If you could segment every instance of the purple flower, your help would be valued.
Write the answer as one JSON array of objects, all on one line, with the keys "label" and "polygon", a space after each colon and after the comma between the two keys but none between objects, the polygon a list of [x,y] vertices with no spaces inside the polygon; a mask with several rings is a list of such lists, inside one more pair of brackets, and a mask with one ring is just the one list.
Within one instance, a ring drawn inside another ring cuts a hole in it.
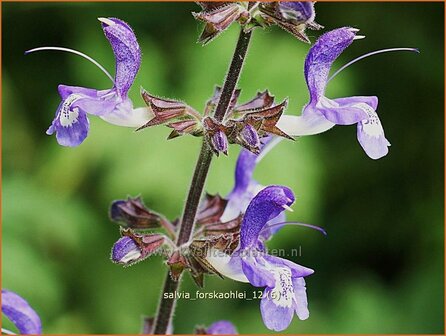
[{"label": "purple flower", "polygon": [[378,103],[378,98],[374,96],[360,96],[332,99],[325,97],[325,91],[331,66],[341,53],[355,40],[364,37],[356,35],[359,29],[345,27],[330,31],[322,35],[309,51],[305,61],[305,76],[310,95],[310,101],[304,108],[301,116],[283,116],[279,122],[278,127],[288,134],[297,136],[317,134],[326,131],[336,125],[346,125],[357,124],[357,138],[367,155],[373,159],[378,159],[388,154],[389,141],[385,138],[384,131],[376,111]]},{"label": "purple flower", "polygon": [[141,52],[134,33],[130,26],[121,20],[114,18],[99,18],[105,35],[111,45],[116,61],[116,72],[114,78],[110,76],[106,70],[91,58],[79,52],[64,48],[52,47],[47,47],[32,49],[26,53],[43,50],[56,50],[72,52],[90,60],[108,75],[114,84],[111,89],[99,90],[73,86],[59,85],[58,90],[62,100],[56,112],[54,120],[47,131],[48,136],[56,133],[56,137],[59,144],[65,146],[76,146],[83,142],[88,135],[89,125],[87,114],[95,115],[110,123],[121,126],[138,127],[146,123],[150,118],[148,108],[133,109],[133,104],[127,95],[139,69],[141,61]]},{"label": "purple flower", "polygon": [[211,335],[234,335],[238,334],[237,330],[234,325],[230,322],[228,321],[222,320],[214,323],[209,326],[206,330],[206,334]]},{"label": "purple flower", "polygon": [[260,307],[263,320],[267,328],[277,331],[285,330],[289,325],[295,313],[301,321],[309,317],[304,277],[312,274],[313,270],[299,265],[285,259],[269,255],[265,251],[265,247],[261,237],[262,231],[270,220],[276,217],[291,205],[294,201],[294,195],[289,188],[281,186],[269,186],[260,191],[252,200],[247,209],[241,226],[240,237],[240,246],[230,257],[212,248],[207,257],[208,262],[223,275],[238,281],[249,282],[254,286],[265,288]]},{"label": "purple flower", "polygon": [[[271,136],[263,139],[263,143],[260,154],[256,155],[245,149],[241,150],[236,163],[235,174],[235,184],[232,191],[226,196],[228,203],[222,216],[220,219],[223,222],[230,221],[246,211],[249,204],[256,194],[265,187],[252,178],[256,166],[269,150],[277,144],[280,138]],[[271,235],[279,230],[281,226],[276,225],[272,228],[265,228],[262,232],[262,238],[265,240],[269,239]],[[285,222],[286,218],[285,213],[281,213],[267,224],[271,225]]]},{"label": "purple flower", "polygon": [[[2,303],[2,312],[12,321],[19,331],[20,334],[41,334],[42,332],[41,322],[39,317],[35,311],[31,307],[23,298],[11,291],[2,289],[2,295],[1,299]],[[2,329],[2,332],[9,332],[7,331]]]}]

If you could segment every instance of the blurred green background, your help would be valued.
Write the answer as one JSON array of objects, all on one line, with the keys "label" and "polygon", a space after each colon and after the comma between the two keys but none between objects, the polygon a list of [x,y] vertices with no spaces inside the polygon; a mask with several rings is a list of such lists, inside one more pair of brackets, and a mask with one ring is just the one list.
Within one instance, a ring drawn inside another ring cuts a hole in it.
[{"label": "blurred green background", "polygon": [[[96,88],[110,88],[109,80],[89,62],[66,53],[46,52],[24,56],[24,50],[40,46],[65,46],[85,52],[114,72],[113,54],[96,18],[114,16],[129,22],[136,32],[143,52],[143,64],[130,94],[136,106],[142,106],[139,85],[155,94],[184,100],[201,111],[215,84],[222,84],[238,33],[236,24],[205,48],[195,43],[202,26],[190,14],[200,8],[192,3],[2,3],[3,85],[2,286],[24,296],[41,315],[45,333],[139,333],[141,316],[155,313],[165,271],[161,258],[156,257],[126,269],[109,262],[110,248],[119,236],[118,227],[106,216],[110,201],[141,193],[147,205],[172,219],[180,214],[201,141],[191,136],[165,142],[169,129],[159,127],[136,133],[130,129],[115,127],[92,116],[90,136],[79,148],[60,148],[55,138],[44,135],[59,103],[58,83]],[[443,129],[444,20],[442,3],[317,3],[317,21],[328,30],[346,25],[358,27],[367,38],[353,43],[335,64],[335,68],[368,51],[392,47],[418,47],[422,54],[398,53],[375,56],[352,66],[330,83],[327,96],[334,98],[355,95],[376,95],[380,99],[379,113],[392,146],[388,156],[378,161],[369,160],[356,141],[356,127],[336,127],[325,134],[282,143],[259,164],[254,177],[263,184],[285,184],[294,190],[298,200],[288,218],[326,227],[328,237],[304,228],[287,227],[278,234],[269,246],[287,249],[302,247],[302,257],[292,259],[317,271],[307,281],[311,318],[302,322],[295,317],[287,333],[443,333],[444,300],[443,237],[444,196],[443,191]],[[303,62],[309,47],[278,28],[255,32],[239,87],[243,88],[241,102],[251,98],[257,90],[269,89],[279,100],[290,97],[288,114],[299,114],[308,97],[303,75]],[[224,318],[233,321],[241,333],[269,333],[262,323],[258,301],[226,300],[179,301],[175,317],[175,333],[191,333],[196,324],[208,324]],[[234,165],[239,149],[232,145],[229,157],[214,159],[206,190],[226,194],[232,189]],[[208,276],[205,291],[254,290],[252,286]],[[195,292],[196,288],[187,274],[181,289]],[[321,32],[308,31],[313,42]]]}]

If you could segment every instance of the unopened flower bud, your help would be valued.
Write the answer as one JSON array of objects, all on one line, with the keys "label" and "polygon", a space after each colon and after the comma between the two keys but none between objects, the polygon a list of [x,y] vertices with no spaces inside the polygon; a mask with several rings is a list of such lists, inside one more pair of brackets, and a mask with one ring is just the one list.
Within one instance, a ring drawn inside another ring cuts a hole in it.
[{"label": "unopened flower bud", "polygon": [[126,265],[130,264],[139,260],[142,256],[142,252],[140,248],[133,239],[127,236],[124,236],[117,241],[114,245],[112,250],[112,254],[111,258],[113,262]]},{"label": "unopened flower bud", "polygon": [[308,28],[315,30],[321,29],[324,27],[314,22],[315,16],[314,3],[309,1],[297,2],[290,1],[286,2],[279,1],[277,2],[262,2],[260,6],[260,10],[267,19],[274,22],[283,29],[287,31],[302,41],[309,43],[311,42],[305,33],[305,29]]},{"label": "unopened flower bud", "polygon": [[226,156],[227,155],[228,145],[228,141],[226,136],[224,132],[220,130],[219,129],[211,138],[211,143],[213,148],[217,154],[217,156],[219,152],[223,152]]},{"label": "unopened flower bud", "polygon": [[113,262],[126,266],[129,266],[143,260],[157,252],[162,251],[161,248],[173,244],[169,238],[162,234],[155,233],[151,234],[139,234],[130,229],[125,229],[120,231],[123,236],[112,246],[111,258]]},{"label": "unopened flower bud", "polygon": [[304,23],[309,21],[313,21],[315,17],[314,3],[310,2],[296,2],[290,1],[284,2],[278,1],[278,7],[279,11],[285,20],[292,22],[299,23]]},{"label": "unopened flower bud", "polygon": [[248,124],[246,124],[243,128],[240,133],[240,137],[242,138],[242,141],[246,142],[247,145],[252,148],[257,149],[260,151],[260,140],[257,132],[254,127]]}]

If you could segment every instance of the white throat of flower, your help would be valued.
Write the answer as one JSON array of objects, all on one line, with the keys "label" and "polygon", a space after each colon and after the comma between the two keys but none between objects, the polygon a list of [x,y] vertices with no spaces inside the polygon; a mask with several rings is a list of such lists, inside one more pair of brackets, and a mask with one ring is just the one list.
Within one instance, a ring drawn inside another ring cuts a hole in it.
[{"label": "white throat of flower", "polygon": [[70,127],[75,123],[77,122],[79,114],[79,108],[75,107],[76,108],[71,108],[71,105],[78,100],[82,98],[82,96],[78,94],[72,94],[67,97],[67,98],[62,104],[60,111],[59,119],[61,126],[66,127]]},{"label": "white throat of flower", "polygon": [[378,117],[378,116],[372,107],[365,103],[358,103],[351,106],[353,106],[359,108],[367,113],[368,117],[367,119],[361,121],[362,127],[363,125],[363,130],[365,133],[371,137],[380,138],[378,137],[383,136],[384,132],[382,125]]},{"label": "white throat of flower", "polygon": [[268,297],[276,306],[288,308],[292,306],[294,296],[294,292],[290,268],[283,267],[273,266],[269,264],[265,264],[266,268],[273,274],[275,281],[275,286],[269,294]]},{"label": "white throat of flower", "polygon": [[206,258],[209,263],[221,274],[226,277],[232,279],[236,281],[248,283],[249,281],[243,272],[241,266],[241,261],[237,265],[234,261],[231,256],[221,251],[214,248],[210,248],[208,252]]}]

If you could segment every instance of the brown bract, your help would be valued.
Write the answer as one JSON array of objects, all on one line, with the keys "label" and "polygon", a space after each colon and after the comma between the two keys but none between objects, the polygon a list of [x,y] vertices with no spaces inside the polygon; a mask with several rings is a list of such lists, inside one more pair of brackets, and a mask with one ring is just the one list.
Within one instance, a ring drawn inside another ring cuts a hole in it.
[{"label": "brown bract", "polygon": [[153,211],[147,208],[140,197],[129,197],[124,201],[115,201],[112,205],[110,212],[110,216],[112,220],[118,222],[122,227],[138,230],[154,229],[163,227],[170,231],[171,231],[172,225],[164,216]]},{"label": "brown bract", "polygon": [[227,200],[218,195],[214,195],[206,194],[200,206],[196,219],[197,229],[194,233],[193,238],[188,244],[181,246],[171,253],[167,261],[170,271],[170,275],[174,280],[178,280],[183,271],[187,270],[191,273],[192,277],[198,286],[203,287],[204,274],[214,274],[220,276],[222,275],[207,261],[206,257],[212,248],[231,255],[239,243],[240,226],[243,216],[242,214],[235,219],[225,222],[221,222],[220,219],[223,214],[227,204]]},{"label": "brown bract", "polygon": [[[278,128],[276,125],[287,105],[287,99],[278,105],[274,105],[274,97],[266,90],[262,92],[258,92],[254,98],[244,104],[236,105],[240,91],[236,92],[231,101],[232,108],[228,111],[227,116],[221,123],[211,117],[205,117],[203,121],[204,125],[204,131],[210,145],[214,152],[218,152],[218,149],[214,148],[211,138],[218,132],[223,132],[226,136],[229,142],[233,144],[238,144],[255,154],[260,153],[260,141],[255,141],[251,138],[261,138],[270,135],[275,135],[287,138],[293,140],[293,138]],[[212,110],[213,101],[218,99],[219,88],[217,87],[213,98],[208,101],[206,110]],[[247,138],[244,131],[249,124],[250,131],[256,133],[254,137]]]},{"label": "brown bract", "polygon": [[145,124],[137,129],[138,130],[153,126],[164,124],[174,129],[169,136],[169,139],[174,138],[180,135],[185,134],[200,135],[201,131],[199,124],[202,116],[190,106],[180,101],[157,97],[142,89],[141,91],[141,95],[144,101],[154,114],[155,116]]},{"label": "brown bract", "polygon": [[192,13],[195,18],[205,23],[204,29],[198,40],[199,43],[206,44],[215,38],[219,34],[227,28],[234,22],[237,20],[244,22],[249,21],[250,14],[245,7],[236,2],[200,2],[198,3],[203,9],[203,11],[199,13]]},{"label": "brown bract", "polygon": [[280,8],[280,2],[262,2],[259,4],[259,8],[265,19],[269,22],[274,23],[281,28],[290,33],[297,38],[302,41],[307,43],[311,43],[305,32],[306,28],[314,30],[320,30],[324,27],[315,22],[312,18],[300,19],[292,19],[284,14],[284,13]]}]

